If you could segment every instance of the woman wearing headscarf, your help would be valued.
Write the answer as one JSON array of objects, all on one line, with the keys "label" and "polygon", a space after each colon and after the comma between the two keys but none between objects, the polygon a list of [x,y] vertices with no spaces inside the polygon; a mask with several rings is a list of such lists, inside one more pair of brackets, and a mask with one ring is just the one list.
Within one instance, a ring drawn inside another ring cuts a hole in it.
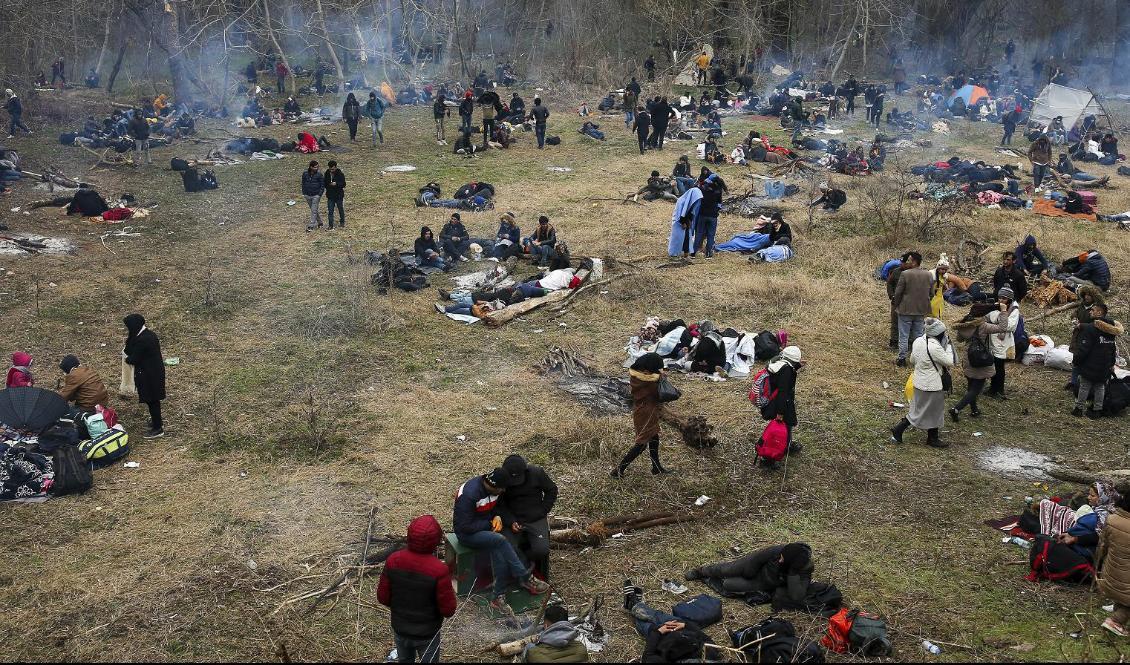
[{"label": "woman wearing headscarf", "polygon": [[698,567],[685,572],[686,581],[700,580],[725,597],[748,597],[751,603],[759,604],[772,601],[774,608],[791,609],[803,607],[811,582],[814,566],[810,547],[802,542],[768,547],[736,559]]},{"label": "woman wearing headscarf", "polygon": [[909,414],[900,420],[891,430],[891,440],[896,443],[903,443],[902,436],[906,429],[911,426],[927,432],[927,445],[943,449],[949,445],[940,440],[940,429],[944,423],[945,405],[944,374],[955,365],[956,358],[951,344],[946,335],[946,328],[943,322],[932,317],[926,317],[924,325],[924,335],[917,338],[913,343],[909,360],[913,370],[911,378],[913,390]]},{"label": "woman wearing headscarf", "polygon": [[634,445],[611,473],[612,478],[622,478],[628,467],[646,448],[650,455],[652,466],[652,474],[657,475],[669,472],[660,464],[659,453],[659,442],[660,417],[663,406],[659,399],[659,382],[664,372],[663,360],[657,353],[647,353],[637,359],[629,369],[630,387],[633,402],[632,415],[635,434]]},{"label": "woman wearing headscarf", "polygon": [[786,347],[768,363],[767,370],[771,376],[770,383],[773,396],[762,410],[762,416],[767,420],[779,420],[786,425],[788,432],[788,449],[790,453],[800,452],[801,446],[793,442],[793,429],[798,423],[796,408],[795,390],[797,375],[802,365],[802,356],[799,347],[792,345]]},{"label": "woman wearing headscarf", "polygon": [[6,388],[21,387],[34,387],[34,378],[30,368],[33,362],[33,358],[30,354],[23,352],[14,352],[11,357],[12,365],[7,373],[6,380]]},{"label": "woman wearing headscarf", "polygon": [[1031,571],[1027,578],[1031,581],[1045,579],[1054,581],[1081,582],[1093,575],[1096,551],[1101,536],[1121,497],[1110,481],[1097,481],[1090,488],[1086,504],[1075,510],[1070,507],[1046,499],[1040,502],[1040,533],[1032,547],[1030,554]]},{"label": "woman wearing headscarf", "polygon": [[672,216],[668,253],[672,257],[681,256],[685,258],[689,255],[692,244],[692,239],[702,203],[703,192],[698,186],[688,188],[677,200]]},{"label": "woman wearing headscarf", "polygon": [[148,439],[164,437],[161,403],[166,397],[165,374],[164,362],[157,335],[146,327],[146,322],[142,315],[135,313],[127,316],[123,321],[128,333],[124,350],[127,363],[133,367],[134,379],[138,394],[139,402],[147,405],[151,419],[151,428],[143,436]]}]

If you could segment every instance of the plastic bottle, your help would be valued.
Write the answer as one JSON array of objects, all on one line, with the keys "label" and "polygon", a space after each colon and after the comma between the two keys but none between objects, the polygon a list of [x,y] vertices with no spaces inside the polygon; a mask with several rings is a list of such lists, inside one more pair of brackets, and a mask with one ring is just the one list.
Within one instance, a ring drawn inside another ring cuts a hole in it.
[{"label": "plastic bottle", "polygon": [[934,655],[940,654],[942,650],[939,646],[927,640],[922,641],[922,647],[928,652]]},{"label": "plastic bottle", "polygon": [[1018,536],[1013,536],[1009,541],[1020,546],[1025,549],[1030,549],[1032,545],[1030,541],[1024,539]]}]

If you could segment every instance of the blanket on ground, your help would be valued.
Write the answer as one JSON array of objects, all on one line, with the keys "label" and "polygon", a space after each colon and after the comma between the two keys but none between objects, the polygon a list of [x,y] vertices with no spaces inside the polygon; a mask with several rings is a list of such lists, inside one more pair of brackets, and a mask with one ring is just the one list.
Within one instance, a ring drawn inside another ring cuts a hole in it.
[{"label": "blanket on ground", "polygon": [[1059,217],[1068,217],[1090,221],[1097,221],[1097,214],[1089,213],[1080,213],[1072,214],[1055,207],[1055,201],[1048,199],[1039,199],[1034,202],[1032,210],[1036,213],[1044,216]]}]

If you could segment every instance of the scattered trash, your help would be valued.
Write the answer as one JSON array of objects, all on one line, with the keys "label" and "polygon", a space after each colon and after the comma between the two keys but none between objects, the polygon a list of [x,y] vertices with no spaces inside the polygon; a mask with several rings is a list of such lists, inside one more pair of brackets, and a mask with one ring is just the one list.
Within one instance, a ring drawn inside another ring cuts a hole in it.
[{"label": "scattered trash", "polygon": [[392,165],[388,166],[383,169],[384,172],[389,172],[400,173],[411,172],[417,170],[417,167],[411,165],[403,164],[398,165]]},{"label": "scattered trash", "polygon": [[711,497],[705,495],[701,495],[695,500],[695,505],[700,507],[704,505],[711,500]]},{"label": "scattered trash", "polygon": [[467,441],[466,440],[466,436],[464,435],[457,435],[456,439],[461,442]]},{"label": "scattered trash", "polygon": [[242,479],[248,477],[248,473],[244,470],[239,471],[239,477]]},{"label": "scattered trash", "polygon": [[687,587],[677,582],[677,581],[668,579],[664,581],[661,587],[664,590],[676,595],[680,595],[688,591]]},{"label": "scattered trash", "polygon": [[1114,605],[1113,603],[1111,604],[1102,606],[1102,608],[1105,612],[1112,613],[1114,610]]},{"label": "scattered trash", "polygon": [[1077,631],[1069,633],[1069,636],[1074,639],[1081,639],[1082,635],[1084,634],[1080,631]]},{"label": "scattered trash", "polygon": [[618,532],[620,533],[613,534],[611,537],[614,539],[619,539],[623,538],[625,534],[622,532]]},{"label": "scattered trash", "polygon": [[898,402],[891,401],[890,403],[889,401],[889,406],[893,408],[904,408],[905,404]]},{"label": "scattered trash", "polygon": [[22,209],[18,206],[17,207],[11,208],[11,212],[18,212]]},{"label": "scattered trash", "polygon": [[1012,651],[1013,650],[1020,653],[1027,653],[1031,652],[1036,648],[1034,644],[1028,643],[1023,643],[1012,647]]},{"label": "scattered trash", "polygon": [[167,366],[178,366],[180,363],[180,357],[169,357],[164,360],[164,364]]},{"label": "scattered trash", "polygon": [[533,333],[544,333],[544,329],[539,329],[541,328],[532,330]]},{"label": "scattered trash", "polygon": [[563,173],[570,173],[574,169],[567,167],[546,166],[546,170],[550,172]]},{"label": "scattered trash", "polygon": [[974,432],[973,435],[975,437],[979,437],[983,436],[983,432]]},{"label": "scattered trash", "polygon": [[[133,469],[140,468],[140,462],[132,461],[123,463],[123,467]],[[100,506],[97,510],[101,510]]]},{"label": "scattered trash", "polygon": [[258,566],[257,564],[253,559],[249,559],[247,562],[247,567],[251,570],[253,571],[257,570]]},{"label": "scattered trash", "polygon": [[1019,546],[1024,549],[1031,549],[1032,543],[1018,536],[1013,536],[1005,541],[1007,542],[1011,542]]},{"label": "scattered trash", "polygon": [[881,383],[883,389],[889,389],[890,387],[890,383],[886,381],[883,381],[882,384]]},{"label": "scattered trash", "polygon": [[939,646],[933,643],[928,640],[923,640],[922,647],[928,652],[935,655],[941,654],[942,650]]},{"label": "scattered trash", "polygon": [[602,295],[605,295],[609,293],[609,291],[607,290],[604,290],[600,291],[601,296]]},{"label": "scattered trash", "polygon": [[296,205],[296,201],[292,200],[288,200],[286,203],[287,206],[292,206]]}]

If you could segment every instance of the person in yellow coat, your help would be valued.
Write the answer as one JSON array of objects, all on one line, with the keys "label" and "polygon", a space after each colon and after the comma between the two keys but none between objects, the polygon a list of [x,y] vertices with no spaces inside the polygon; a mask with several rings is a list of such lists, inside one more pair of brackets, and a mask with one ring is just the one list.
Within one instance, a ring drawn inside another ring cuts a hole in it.
[{"label": "person in yellow coat", "polygon": [[712,59],[705,49],[695,60],[697,69],[697,85],[705,85],[707,82],[707,73]]}]

